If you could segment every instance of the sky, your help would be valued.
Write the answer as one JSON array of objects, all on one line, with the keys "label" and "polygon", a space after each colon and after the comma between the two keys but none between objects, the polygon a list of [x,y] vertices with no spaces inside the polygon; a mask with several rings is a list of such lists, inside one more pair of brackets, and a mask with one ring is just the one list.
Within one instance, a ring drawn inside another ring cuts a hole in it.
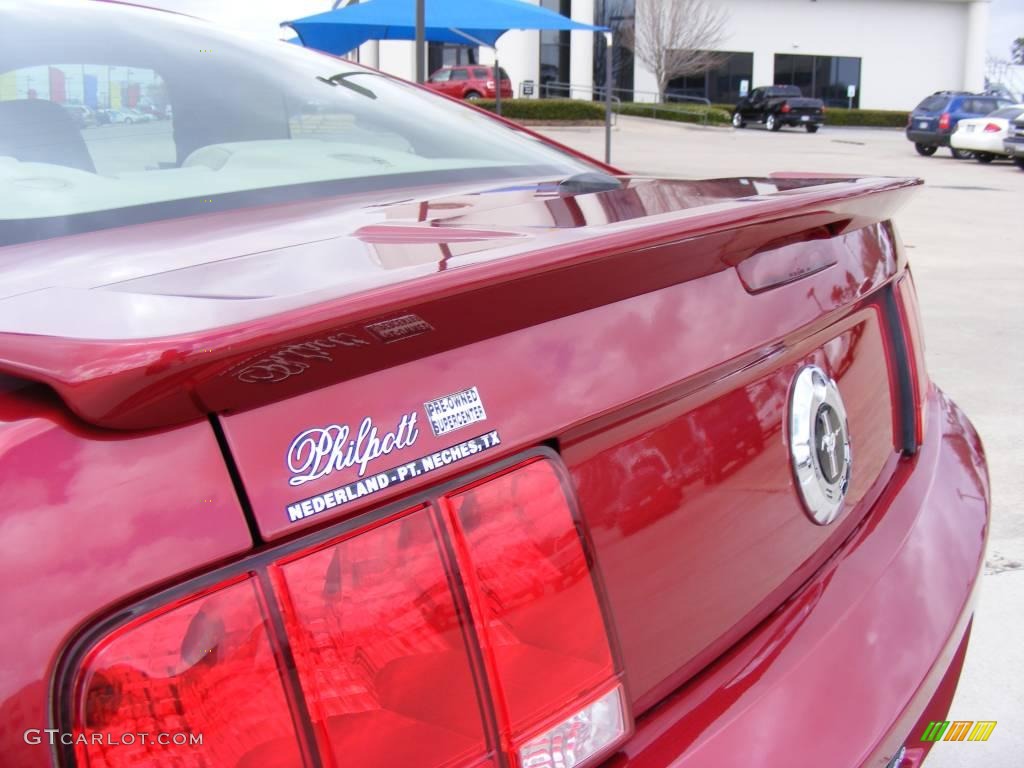
[{"label": "sky", "polygon": [[1012,42],[1018,37],[1024,37],[1024,0],[993,0],[990,16],[990,27],[988,45],[989,53],[1003,59],[1009,59]]},{"label": "sky", "polygon": [[138,0],[141,4],[173,10],[214,21],[226,28],[232,28],[250,35],[275,39],[295,36],[290,31],[279,27],[281,21],[300,18],[331,9],[334,0]]},{"label": "sky", "polygon": [[[286,30],[280,30],[279,23],[284,20],[298,18],[331,9],[333,0],[147,0],[141,0],[142,3],[179,11],[212,20],[226,27],[231,27],[256,36],[276,38],[293,36]],[[1024,36],[1024,0],[993,0],[990,13],[991,19],[988,46],[990,54],[1009,59],[1011,42],[1017,37]]]}]

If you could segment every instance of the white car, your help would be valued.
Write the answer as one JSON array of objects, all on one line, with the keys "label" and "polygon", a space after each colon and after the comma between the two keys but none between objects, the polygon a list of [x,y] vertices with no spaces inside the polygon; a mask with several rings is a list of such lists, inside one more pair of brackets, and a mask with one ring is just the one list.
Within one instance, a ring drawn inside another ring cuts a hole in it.
[{"label": "white car", "polygon": [[1007,136],[1009,123],[1024,113],[1024,104],[1018,104],[999,109],[983,117],[960,120],[950,140],[951,145],[954,149],[971,151],[979,162],[989,163],[998,156],[1007,156],[1002,143]]}]

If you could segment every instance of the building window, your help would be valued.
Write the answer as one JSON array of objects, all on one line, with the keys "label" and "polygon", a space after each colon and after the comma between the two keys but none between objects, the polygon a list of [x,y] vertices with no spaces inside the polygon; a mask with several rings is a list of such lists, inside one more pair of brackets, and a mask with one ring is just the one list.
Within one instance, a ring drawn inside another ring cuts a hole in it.
[{"label": "building window", "polygon": [[805,96],[821,99],[827,106],[840,107],[850,106],[848,95],[848,86],[852,85],[856,86],[856,92],[851,104],[855,108],[859,108],[861,59],[856,57],[842,57],[787,54],[776,54],[774,59],[775,71],[774,84],[799,86]]},{"label": "building window", "polygon": [[[595,0],[594,24],[611,28],[613,35],[612,68],[614,95],[624,101],[632,101],[634,80],[634,57],[632,51],[621,44],[623,27],[631,25],[635,17],[635,0]],[[596,89],[603,89],[605,82],[606,44],[604,34],[594,34],[594,71],[595,99],[600,100],[604,95]]]},{"label": "building window", "polygon": [[707,71],[673,79],[668,83],[667,94],[672,95],[706,98],[713,103],[732,104],[738,101],[741,95],[742,83],[746,80],[748,93],[752,88],[753,54],[742,52],[722,52],[717,55],[718,63]]},{"label": "building window", "polygon": [[[540,35],[540,62],[539,71],[540,85],[539,94],[542,98],[551,97],[566,97],[570,95],[567,86],[570,81],[570,32],[566,30],[541,30]],[[571,17],[571,0],[540,0],[541,7],[567,17]]]},{"label": "building window", "polygon": [[478,48],[474,46],[461,45],[448,43],[430,42],[428,46],[428,75],[445,66],[471,65],[478,63]]}]

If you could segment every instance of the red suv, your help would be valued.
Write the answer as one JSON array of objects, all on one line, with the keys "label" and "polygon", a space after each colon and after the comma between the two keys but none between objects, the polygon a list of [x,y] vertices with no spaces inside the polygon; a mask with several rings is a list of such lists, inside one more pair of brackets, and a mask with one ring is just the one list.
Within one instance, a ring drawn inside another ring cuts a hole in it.
[{"label": "red suv", "polygon": [[[432,74],[426,84],[429,88],[454,97],[466,99],[495,98],[494,67],[478,65],[444,66]],[[504,69],[500,69],[501,81],[501,97],[510,99],[513,94],[511,82]]]}]

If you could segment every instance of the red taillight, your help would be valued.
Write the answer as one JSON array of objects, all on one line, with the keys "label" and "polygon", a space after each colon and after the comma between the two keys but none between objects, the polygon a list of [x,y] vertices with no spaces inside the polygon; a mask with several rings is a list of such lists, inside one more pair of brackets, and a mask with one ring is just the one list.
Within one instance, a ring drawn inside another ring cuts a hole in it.
[{"label": "red taillight", "polygon": [[[73,688],[75,747],[78,766],[92,768],[148,765],[199,768],[210,765],[299,766],[302,762],[261,593],[253,578],[242,579],[156,611],[106,637],[85,658]],[[166,744],[158,744],[159,735],[167,733]],[[187,743],[199,735],[202,744]]]},{"label": "red taillight", "polygon": [[784,103],[782,106],[780,111],[783,113],[788,113],[791,111],[791,107],[788,103]]},{"label": "red taillight", "polygon": [[432,768],[479,765],[488,755],[487,738],[466,641],[429,508],[420,508],[391,522],[272,567],[274,579],[303,690],[325,765],[375,767],[413,765]]},{"label": "red taillight", "polygon": [[938,124],[939,131],[948,131],[950,128],[951,121],[949,113],[943,113],[940,117]]},{"label": "red taillight", "polygon": [[[577,766],[619,742],[626,732],[623,695],[613,693],[620,689],[605,624],[581,538],[560,479],[550,461],[535,461],[446,499],[460,559],[470,573],[471,599],[497,703],[502,739],[520,758],[521,766]],[[600,701],[616,710],[614,723],[605,714],[590,716],[585,713]],[[568,737],[580,742],[572,750],[564,743]],[[550,762],[540,759],[539,751],[549,755]],[[572,720],[582,714],[586,722]]]},{"label": "red taillight", "polygon": [[[357,765],[361,768],[489,768],[501,763],[500,750],[511,767],[591,765],[622,741],[631,729],[626,700],[592,569],[561,471],[554,461],[535,456],[514,467],[310,546],[257,556],[217,582],[118,627],[90,646],[72,672],[69,706],[64,712],[75,733],[74,754],[78,768],[165,767],[295,768],[317,762],[327,768]],[[109,734],[201,734],[201,743],[109,745]]]},{"label": "red taillight", "polygon": [[989,122],[991,123],[987,123],[983,132],[994,133],[1001,131],[1001,127],[997,124]]}]

